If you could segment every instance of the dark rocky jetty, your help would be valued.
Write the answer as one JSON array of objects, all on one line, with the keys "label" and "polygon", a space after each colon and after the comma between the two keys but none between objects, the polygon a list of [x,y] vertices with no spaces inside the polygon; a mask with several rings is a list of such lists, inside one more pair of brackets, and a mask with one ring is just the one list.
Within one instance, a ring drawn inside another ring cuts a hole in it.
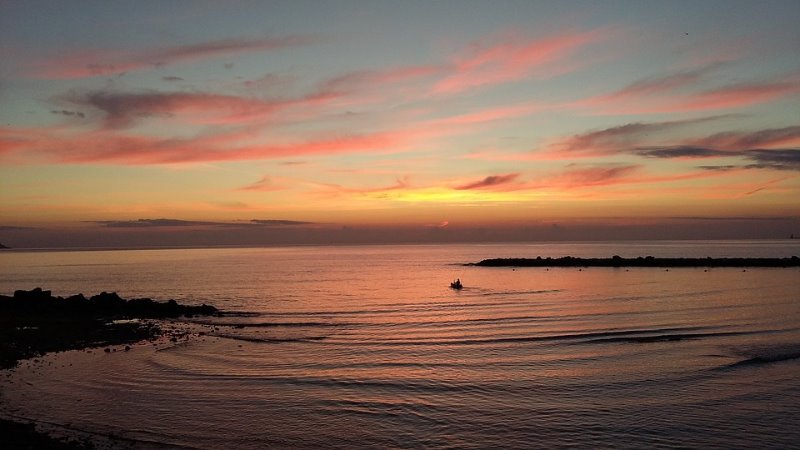
[{"label": "dark rocky jetty", "polygon": [[469,263],[465,265],[492,267],[652,267],[667,268],[690,267],[735,267],[739,268],[754,267],[800,267],[800,258],[793,256],[788,258],[657,258],[652,256],[631,258],[623,258],[616,255],[610,258],[581,258],[568,256],[559,258],[506,258],[486,259],[476,263]]},{"label": "dark rocky jetty", "polygon": [[[124,351],[130,350],[129,344],[158,338],[165,333],[154,319],[166,319],[202,315],[218,315],[219,311],[210,305],[192,306],[182,305],[173,300],[158,302],[148,298],[124,300],[115,293],[103,293],[87,298],[80,294],[65,298],[52,296],[51,292],[37,288],[29,291],[17,290],[12,297],[0,295],[0,369],[12,368],[21,360],[35,357],[50,352],[106,346],[105,351],[110,352],[109,346],[125,345]],[[37,430],[34,424],[0,418],[0,435],[8,448],[73,450],[96,448],[91,442],[84,440],[62,440],[51,437]],[[142,319],[128,321],[123,319]]]},{"label": "dark rocky jetty", "polygon": [[201,315],[217,315],[219,310],[210,305],[192,306],[182,305],[173,300],[158,302],[148,298],[124,300],[115,293],[103,293],[87,298],[80,294],[65,298],[52,296],[51,292],[37,288],[29,291],[17,290],[12,297],[0,295],[0,369],[12,367],[20,360],[37,356],[47,352],[92,347],[127,344],[157,337],[162,333],[156,322],[146,320],[118,322],[123,319],[165,319]]}]

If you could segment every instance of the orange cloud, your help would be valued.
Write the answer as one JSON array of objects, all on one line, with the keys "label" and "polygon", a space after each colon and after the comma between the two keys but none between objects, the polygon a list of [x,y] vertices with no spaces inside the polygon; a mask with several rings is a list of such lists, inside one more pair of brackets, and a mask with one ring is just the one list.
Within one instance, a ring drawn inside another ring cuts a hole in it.
[{"label": "orange cloud", "polygon": [[327,191],[336,195],[341,194],[371,194],[382,193],[390,191],[403,190],[410,188],[409,176],[406,176],[401,178],[396,179],[394,184],[386,186],[363,188],[350,188],[335,184],[322,184],[321,186]]},{"label": "orange cloud", "polygon": [[644,172],[644,165],[620,165],[577,167],[571,165],[562,171],[539,176],[529,181],[523,181],[515,182],[520,174],[511,174],[500,176],[490,176],[470,184],[453,188],[457,190],[471,189],[494,192],[551,191],[565,192],[570,191],[580,191],[585,189],[607,186],[640,184],[647,185],[699,179],[703,179],[728,175],[730,172],[700,170],[687,173],[681,173],[665,175],[650,175]]}]

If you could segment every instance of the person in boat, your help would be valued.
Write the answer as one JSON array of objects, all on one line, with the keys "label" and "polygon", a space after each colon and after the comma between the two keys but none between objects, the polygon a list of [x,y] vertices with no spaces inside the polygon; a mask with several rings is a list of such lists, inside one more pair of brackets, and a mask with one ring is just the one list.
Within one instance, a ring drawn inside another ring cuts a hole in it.
[{"label": "person in boat", "polygon": [[462,282],[461,284],[460,278],[457,278],[455,281],[451,282],[451,287],[454,288],[459,289],[463,287]]}]

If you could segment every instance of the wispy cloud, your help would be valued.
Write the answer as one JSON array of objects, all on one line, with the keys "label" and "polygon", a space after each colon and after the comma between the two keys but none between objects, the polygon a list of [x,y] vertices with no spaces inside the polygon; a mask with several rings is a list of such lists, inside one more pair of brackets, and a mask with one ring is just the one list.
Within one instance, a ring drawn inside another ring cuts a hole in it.
[{"label": "wispy cloud", "polygon": [[705,78],[716,66],[709,67],[640,80],[612,93],[592,97],[567,104],[568,107],[586,108],[593,114],[635,114],[678,113],[717,110],[730,110],[768,102],[800,93],[800,81],[794,72],[768,80],[756,80],[731,84],[710,88]]},{"label": "wispy cloud", "polygon": [[703,169],[717,171],[727,171],[739,169],[764,169],[787,170],[795,171],[800,169],[800,149],[772,149],[720,150],[712,148],[678,146],[672,147],[649,148],[637,150],[636,153],[642,156],[664,159],[685,159],[727,157],[739,157],[745,162],[738,165],[733,164],[717,165],[703,165],[698,167]]},{"label": "wispy cloud", "polygon": [[580,49],[588,45],[608,38],[612,32],[608,29],[567,32],[538,39],[533,39],[517,31],[508,31],[472,45],[468,51],[453,59],[451,72],[433,86],[433,92],[440,94],[452,94],[476,88],[523,79],[537,72],[545,72],[545,68],[554,73],[575,65],[567,63],[567,59],[575,54]]},{"label": "wispy cloud", "polygon": [[395,85],[405,82],[433,76],[442,73],[446,70],[446,66],[442,65],[412,65],[408,66],[402,66],[377,70],[363,70],[351,72],[326,80],[322,85],[321,90],[344,93]]},{"label": "wispy cloud", "polygon": [[471,182],[466,184],[455,187],[456,190],[469,190],[493,188],[513,182],[521,174],[517,173],[513,173],[509,174],[488,176],[478,181]]},{"label": "wispy cloud", "polygon": [[571,189],[602,186],[616,184],[633,181],[632,176],[641,170],[643,166],[637,165],[617,165],[613,166],[577,167],[571,167],[560,173],[544,176],[528,184],[526,188],[533,189]]},{"label": "wispy cloud", "polygon": [[63,79],[101,76],[150,69],[166,65],[195,62],[201,60],[252,52],[259,52],[304,46],[322,42],[322,37],[307,35],[290,36],[249,39],[243,38],[211,41],[194,44],[138,50],[115,49],[75,51],[33,63],[32,75],[42,78]]},{"label": "wispy cloud", "polygon": [[282,186],[276,185],[270,177],[264,176],[259,180],[255,182],[241,187],[236,190],[243,191],[268,192],[281,190],[286,189]]},{"label": "wispy cloud", "polygon": [[737,157],[750,162],[740,165],[703,165],[703,169],[718,171],[743,168],[756,169],[799,170],[800,150],[793,148],[778,147],[787,144],[800,144],[800,126],[796,126],[750,131],[722,132],[699,138],[680,138],[677,143],[654,145],[651,141],[675,141],[658,133],[718,118],[711,117],[677,122],[633,123],[577,135],[557,141],[545,152],[545,156],[557,159],[567,159],[577,157],[631,154],[649,158],[666,159],[726,158]]},{"label": "wispy cloud", "polygon": [[517,104],[501,106],[492,106],[482,109],[466,113],[432,120],[428,123],[432,126],[463,126],[514,118],[529,115],[542,110],[547,106],[533,102],[525,102]]},{"label": "wispy cloud", "polygon": [[155,91],[137,92],[91,91],[84,93],[72,93],[60,97],[55,100],[102,113],[102,125],[107,128],[122,128],[129,127],[144,119],[158,117],[178,117],[184,121],[208,124],[250,123],[270,117],[277,112],[293,107],[319,104],[331,98],[330,94],[313,93],[303,97],[286,99],[265,99],[198,92],[165,92]]},{"label": "wispy cloud", "polygon": [[160,218],[156,219],[117,220],[97,221],[92,222],[107,228],[170,228],[223,227],[275,227],[305,225],[310,225],[314,222],[299,221],[278,219],[254,219],[243,221],[224,222],[214,221],[196,221],[176,219]]},{"label": "wispy cloud", "polygon": [[757,148],[765,148],[787,146],[800,146],[800,126],[791,126],[787,127],[766,129],[749,132],[739,131],[729,131],[715,134],[702,138],[694,140],[693,144],[699,146],[722,148],[730,150],[741,150]]},{"label": "wispy cloud", "polygon": [[665,102],[663,107],[657,106],[652,109],[657,112],[674,112],[722,109],[732,109],[766,102],[783,97],[800,93],[800,83],[796,80],[786,81],[743,83],[726,86],[719,88],[705,91],[695,94]]},{"label": "wispy cloud", "polygon": [[704,158],[724,156],[730,156],[730,152],[709,148],[684,145],[679,146],[663,147],[653,147],[637,148],[636,154],[647,157],[658,158],[676,159],[685,158],[689,159],[698,158]]},{"label": "wispy cloud", "polygon": [[707,73],[715,67],[712,66],[702,68],[646,78],[636,81],[621,89],[608,95],[598,97],[594,100],[600,103],[616,100],[616,101],[635,99],[645,95],[660,94],[673,91],[694,85],[700,82]]},{"label": "wispy cloud", "polygon": [[0,155],[4,155],[6,161],[46,161],[75,164],[99,164],[108,163],[130,165],[180,164],[248,160],[262,160],[311,156],[327,156],[365,152],[384,152],[401,150],[413,137],[412,133],[382,132],[343,135],[325,134],[302,141],[279,143],[264,143],[257,131],[250,128],[236,129],[214,134],[203,134],[187,138],[158,137],[136,134],[128,134],[113,130],[100,130],[89,132],[66,132],[62,130],[29,130],[17,133],[15,129],[4,129],[0,126]]},{"label": "wispy cloud", "polygon": [[222,224],[218,222],[192,221],[173,219],[159,218],[161,219],[146,219],[115,221],[94,221],[98,224],[110,228],[145,228],[168,227],[185,227],[206,226],[210,225],[217,226]]},{"label": "wispy cloud", "polygon": [[745,157],[754,163],[745,166],[749,168],[761,168],[783,170],[791,170],[796,171],[800,170],[800,149],[775,149],[771,150],[756,149],[752,150],[748,150],[744,152]]},{"label": "wispy cloud", "polygon": [[309,225],[315,224],[314,222],[302,221],[291,220],[271,219],[253,219],[248,222],[258,226],[277,227],[286,226]]},{"label": "wispy cloud", "polygon": [[674,121],[652,122],[636,122],[583,133],[555,140],[548,145],[542,157],[561,158],[599,156],[628,152],[632,148],[645,146],[645,142],[650,141],[666,133],[706,122],[715,121],[730,116],[712,116],[693,119]]},{"label": "wispy cloud", "polygon": [[337,184],[324,184],[320,185],[323,189],[325,194],[332,194],[336,195],[345,194],[379,194],[394,191],[411,189],[410,177],[406,176],[405,177],[397,178],[394,183],[386,186],[370,187],[361,187],[357,188],[351,187],[347,187]]}]

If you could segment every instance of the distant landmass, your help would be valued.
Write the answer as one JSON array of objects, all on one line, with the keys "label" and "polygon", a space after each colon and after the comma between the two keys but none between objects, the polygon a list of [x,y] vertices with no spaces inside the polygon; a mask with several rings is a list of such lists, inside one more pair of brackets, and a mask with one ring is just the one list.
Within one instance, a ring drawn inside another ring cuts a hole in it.
[{"label": "distant landmass", "polygon": [[504,258],[486,259],[476,263],[469,263],[464,265],[494,267],[667,267],[800,267],[800,258],[793,256],[788,258],[658,258],[651,256],[631,258],[623,258],[616,255],[610,258],[581,258],[568,256],[559,258]]}]

